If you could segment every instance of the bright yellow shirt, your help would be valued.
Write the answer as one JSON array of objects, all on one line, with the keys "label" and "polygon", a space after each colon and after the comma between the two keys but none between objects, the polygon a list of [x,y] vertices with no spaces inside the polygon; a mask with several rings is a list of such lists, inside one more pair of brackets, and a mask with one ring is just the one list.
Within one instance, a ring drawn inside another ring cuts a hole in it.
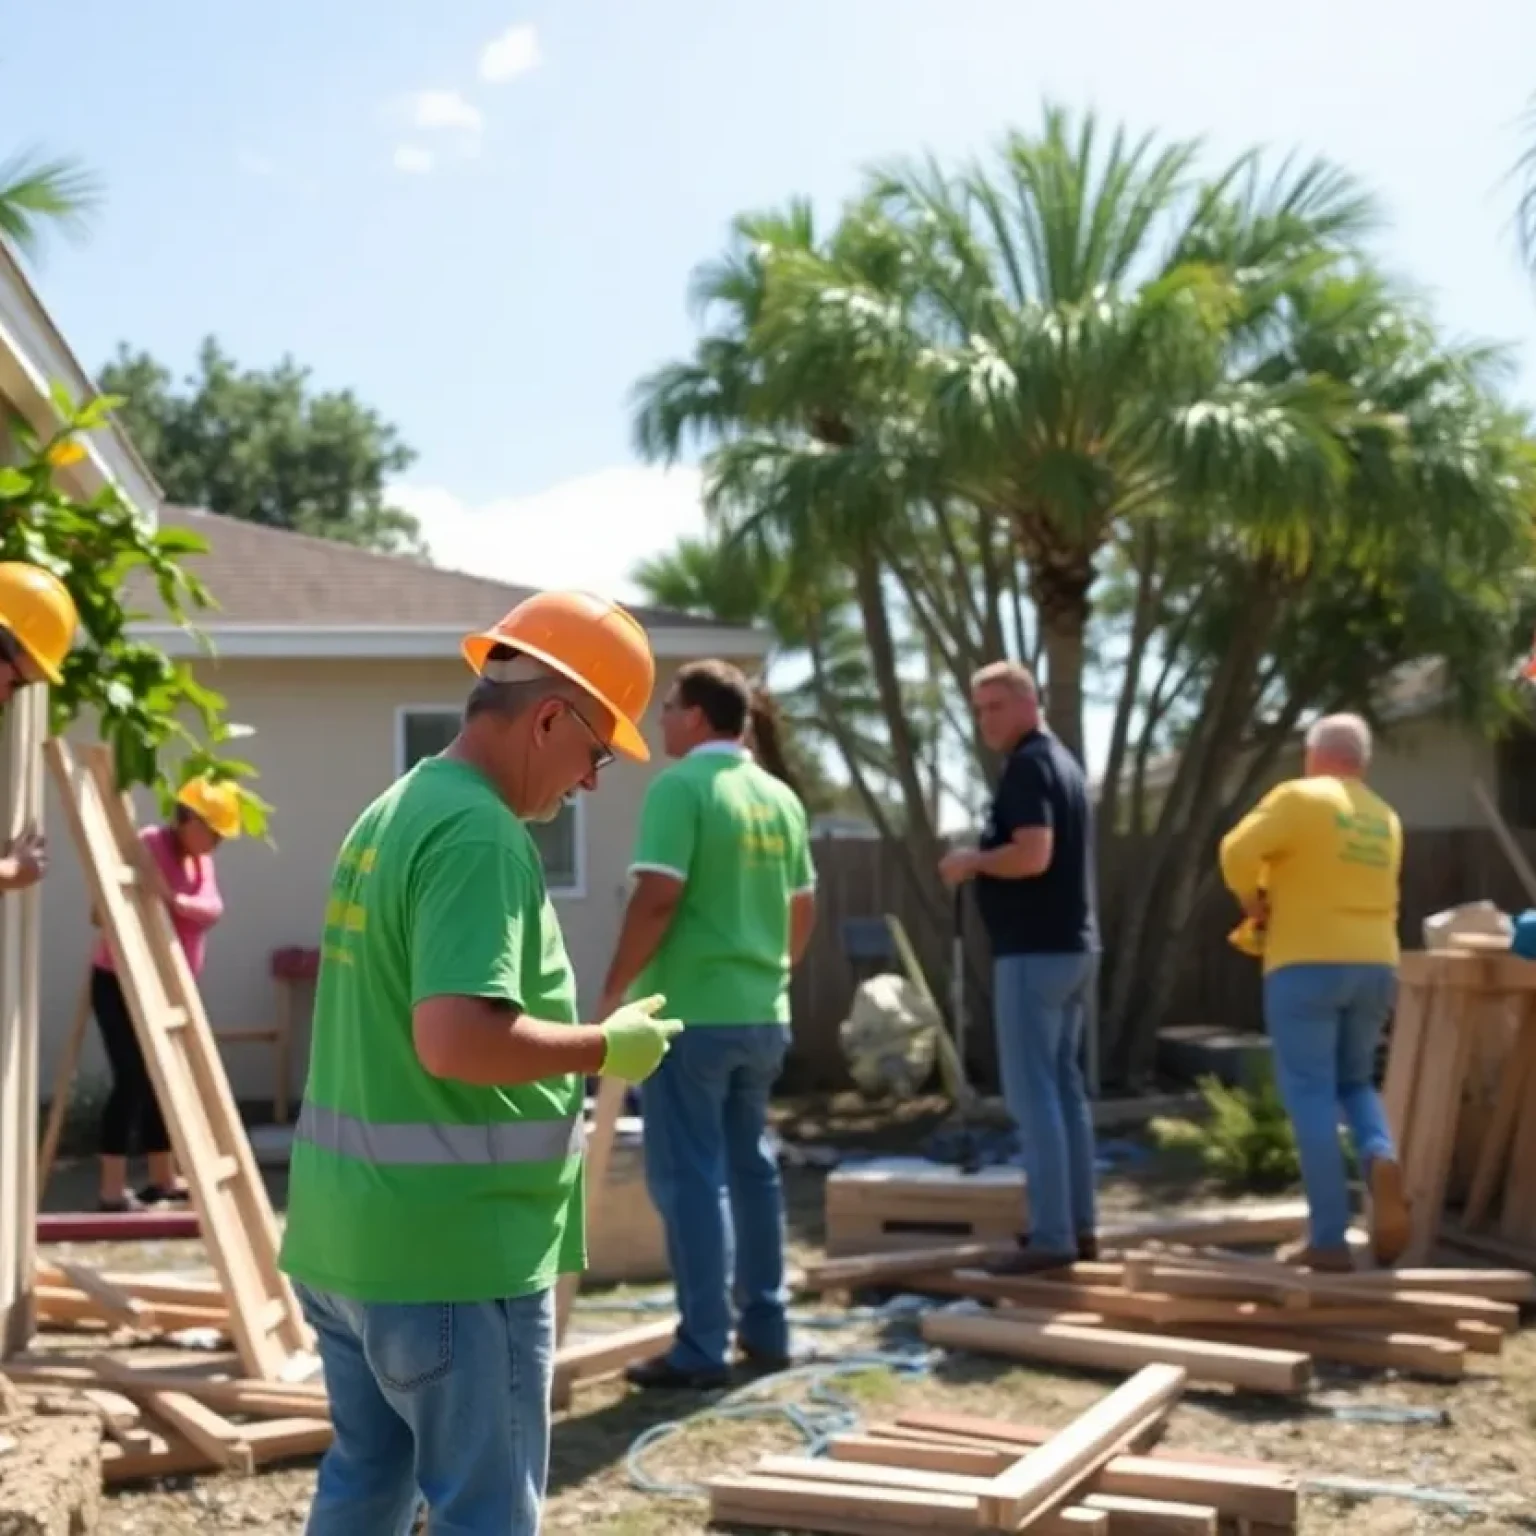
[{"label": "bright yellow shirt", "polygon": [[1288,781],[1276,787],[1221,841],[1220,860],[1223,881],[1239,900],[1249,900],[1262,888],[1267,892],[1270,913],[1264,945],[1264,971],[1295,963],[1398,964],[1397,926],[1402,843],[1401,821],[1389,805],[1359,780],[1315,777]]}]

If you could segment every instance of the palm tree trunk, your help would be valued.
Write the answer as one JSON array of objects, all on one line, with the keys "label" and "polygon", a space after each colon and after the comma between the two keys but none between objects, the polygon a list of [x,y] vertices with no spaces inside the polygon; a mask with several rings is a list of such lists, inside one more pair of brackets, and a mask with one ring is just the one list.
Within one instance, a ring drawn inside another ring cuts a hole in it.
[{"label": "palm tree trunk", "polygon": [[1035,604],[1045,663],[1045,695],[1051,728],[1081,764],[1085,762],[1083,684],[1088,623],[1091,609],[1089,595],[1095,576],[1091,552],[1043,535],[1036,519],[1030,519],[1020,540],[1029,564],[1031,596]]}]

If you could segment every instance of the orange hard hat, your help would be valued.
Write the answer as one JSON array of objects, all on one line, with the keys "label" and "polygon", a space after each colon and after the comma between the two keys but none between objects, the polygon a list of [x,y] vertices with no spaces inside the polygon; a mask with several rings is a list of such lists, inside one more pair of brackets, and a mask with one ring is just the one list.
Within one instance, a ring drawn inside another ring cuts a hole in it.
[{"label": "orange hard hat", "polygon": [[54,686],[60,683],[62,665],[72,645],[78,625],[78,610],[63,582],[51,572],[26,562],[0,562],[0,622]]},{"label": "orange hard hat", "polygon": [[205,778],[195,778],[184,784],[176,797],[178,803],[194,813],[220,838],[226,840],[240,836],[241,831],[240,792],[237,785],[227,780],[216,781]]},{"label": "orange hard hat", "polygon": [[543,664],[577,685],[608,712],[612,719],[612,747],[633,760],[647,762],[651,754],[638,728],[655,688],[655,662],[644,629],[631,613],[614,602],[583,592],[553,591],[539,593],[518,604],[491,629],[464,637],[461,652],[476,675],[481,675],[493,647],[503,646]]}]

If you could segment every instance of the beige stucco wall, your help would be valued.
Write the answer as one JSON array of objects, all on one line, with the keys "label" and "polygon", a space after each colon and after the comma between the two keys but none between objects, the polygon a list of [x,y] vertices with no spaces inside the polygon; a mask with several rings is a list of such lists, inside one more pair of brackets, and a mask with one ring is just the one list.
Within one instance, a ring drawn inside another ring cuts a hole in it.
[{"label": "beige stucco wall", "polygon": [[[256,736],[239,747],[261,769],[260,792],[275,805],[274,849],[246,839],[230,844],[217,857],[227,916],[212,935],[202,989],[215,1029],[263,1024],[274,1015],[268,956],[275,947],[317,945],[333,855],[355,814],[390,782],[394,771],[397,709],[403,705],[462,704],[466,674],[458,662],[232,661],[199,665],[199,675],[229,700],[229,717],[255,727]],[[585,1006],[594,1005],[622,911],[632,833],[643,790],[661,755],[654,710],[646,731],[656,756],[649,768],[618,762],[604,772],[598,792],[583,805],[584,893],[557,901]],[[53,859],[45,886],[42,991],[42,1071],[45,1096],[74,1010],[90,941],[84,879],[50,783],[47,822]],[[244,1100],[271,1098],[271,1052],[263,1045],[240,1045],[225,1054],[237,1095]],[[291,1088],[301,1088],[308,1037],[308,993],[306,988]],[[100,1076],[106,1070],[92,1029],[83,1071]],[[674,666],[663,662],[656,692],[658,703]],[[141,819],[152,812],[146,795],[138,800]]]}]

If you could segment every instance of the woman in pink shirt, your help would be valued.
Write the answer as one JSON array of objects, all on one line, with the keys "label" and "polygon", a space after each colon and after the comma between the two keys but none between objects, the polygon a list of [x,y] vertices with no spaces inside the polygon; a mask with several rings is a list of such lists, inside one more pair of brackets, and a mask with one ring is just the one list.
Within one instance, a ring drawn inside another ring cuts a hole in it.
[{"label": "woman in pink shirt", "polygon": [[[185,1201],[188,1192],[175,1167],[170,1141],[109,947],[103,939],[92,956],[92,1007],[111,1069],[112,1086],[102,1114],[100,1134],[100,1209],[110,1212],[135,1210],[166,1201]],[[201,973],[208,932],[224,913],[212,855],[221,842],[240,833],[238,789],[230,783],[192,780],[179,792],[173,821],[143,830],[141,876],[165,903],[194,978]],[[148,1162],[148,1183],[135,1194],[127,1188],[128,1158],[135,1141]]]}]

